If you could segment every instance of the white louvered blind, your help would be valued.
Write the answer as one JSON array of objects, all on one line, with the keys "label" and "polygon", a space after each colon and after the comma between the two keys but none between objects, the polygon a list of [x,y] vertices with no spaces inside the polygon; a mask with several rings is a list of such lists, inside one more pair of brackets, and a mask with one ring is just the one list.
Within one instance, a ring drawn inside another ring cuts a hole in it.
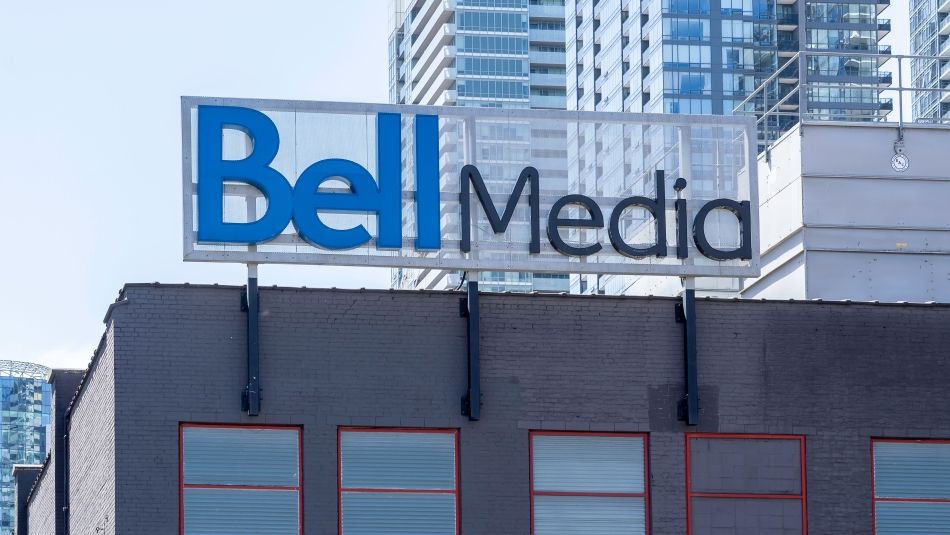
[{"label": "white louvered blind", "polygon": [[341,522],[343,535],[455,535],[457,528],[456,431],[411,431],[368,429],[353,429],[340,431]]},{"label": "white louvered blind", "polygon": [[253,428],[185,425],[182,429],[182,463],[183,483],[182,494],[184,529],[185,535],[295,535],[300,533],[301,515],[299,508],[300,473],[299,460],[299,428]]},{"label": "white louvered blind", "polygon": [[640,436],[620,435],[577,435],[533,433],[531,437],[532,459],[532,499],[534,530],[535,535],[609,535],[642,534],[646,532],[646,503],[644,438]]},{"label": "white louvered blind", "polygon": [[950,533],[950,443],[918,441],[875,441],[873,445],[875,517],[876,534],[885,535],[913,533],[922,535]]}]

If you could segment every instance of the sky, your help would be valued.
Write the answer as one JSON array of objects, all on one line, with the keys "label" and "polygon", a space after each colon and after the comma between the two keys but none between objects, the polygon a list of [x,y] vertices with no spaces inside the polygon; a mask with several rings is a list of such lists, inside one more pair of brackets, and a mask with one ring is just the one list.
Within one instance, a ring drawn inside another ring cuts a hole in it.
[{"label": "sky", "polygon": [[[263,2],[221,0],[142,2],[88,0],[84,2],[2,2],[0,9],[0,181],[3,198],[0,223],[4,238],[0,251],[0,359],[32,361],[51,366],[85,367],[103,334],[103,316],[125,282],[245,284],[245,266],[182,262],[180,96],[185,95],[376,102],[387,102],[389,19],[386,0]],[[259,283],[317,287],[389,287],[389,271],[381,269],[262,266]]]},{"label": "sky", "polygon": [[[82,2],[5,2],[0,5],[0,205],[0,282],[0,359],[25,360],[58,367],[86,367],[103,331],[103,316],[126,282],[245,284],[247,274],[243,265],[184,263],[181,259],[181,95],[367,102],[387,102],[389,13],[387,0],[313,0],[256,2],[237,0],[165,0],[151,3],[89,0]],[[317,287],[389,287],[389,270],[293,266],[262,266],[259,283]],[[889,39],[896,53],[907,53],[907,0],[896,0],[884,15],[896,25]]]}]

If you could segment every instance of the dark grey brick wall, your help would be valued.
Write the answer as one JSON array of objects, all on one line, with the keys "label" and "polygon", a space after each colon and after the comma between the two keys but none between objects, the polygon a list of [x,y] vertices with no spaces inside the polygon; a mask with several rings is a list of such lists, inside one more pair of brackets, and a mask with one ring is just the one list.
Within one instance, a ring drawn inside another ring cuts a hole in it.
[{"label": "dark grey brick wall", "polygon": [[682,534],[685,530],[684,431],[805,434],[806,438],[809,531],[824,534],[871,533],[869,436],[950,437],[950,403],[944,392],[950,365],[950,307],[723,301],[698,302],[702,424],[694,430],[675,421],[677,399],[682,393],[682,326],[674,322],[674,299],[488,295],[482,296],[483,420],[473,424],[459,415],[459,401],[466,384],[465,320],[458,316],[458,294],[263,288],[261,298],[263,415],[251,419],[240,411],[240,395],[245,382],[245,329],[239,288],[133,285],[124,291],[128,304],[113,311],[114,363],[110,351],[92,377],[104,384],[84,392],[78,406],[88,411],[85,422],[72,421],[73,445],[95,443],[110,460],[111,396],[107,373],[115,373],[115,489],[101,479],[108,462],[90,468],[86,479],[74,478],[73,494],[86,494],[86,513],[71,515],[73,533],[92,528],[115,499],[117,532],[145,535],[174,533],[178,520],[178,427],[180,422],[240,422],[296,424],[304,426],[305,521],[307,534],[336,534],[336,428],[342,425],[455,427],[461,430],[462,530],[468,534],[528,534],[528,430],[545,429],[646,432],[650,434],[651,516],[654,534]]},{"label": "dark grey brick wall", "polygon": [[54,462],[50,459],[35,484],[32,495],[27,504],[27,520],[28,532],[35,535],[56,533],[55,528],[56,517],[55,510]]}]

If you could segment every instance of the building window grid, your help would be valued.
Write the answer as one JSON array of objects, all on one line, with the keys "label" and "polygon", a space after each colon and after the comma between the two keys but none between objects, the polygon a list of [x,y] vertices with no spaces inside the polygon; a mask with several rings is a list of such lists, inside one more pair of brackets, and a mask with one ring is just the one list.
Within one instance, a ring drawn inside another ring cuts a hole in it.
[{"label": "building window grid", "polygon": [[950,498],[891,497],[877,497],[875,470],[875,459],[874,448],[875,444],[888,443],[914,443],[932,445],[946,445],[950,448],[950,439],[906,439],[884,438],[872,438],[870,444],[871,479],[872,501],[871,505],[872,531],[873,535],[877,533],[877,514],[876,509],[878,503],[894,502],[909,503],[927,503],[931,504],[950,503]]},{"label": "building window grid", "polygon": [[[530,431],[529,436],[529,492],[530,534],[534,535],[535,531],[534,504],[536,496],[606,497],[629,498],[640,498],[644,499],[645,525],[644,534],[651,534],[649,484],[650,475],[649,462],[649,438],[647,433],[599,432],[567,431]],[[535,436],[562,436],[585,437],[618,437],[639,438],[643,439],[643,471],[644,475],[643,492],[639,493],[595,492],[577,492],[535,491],[534,486],[534,476],[533,441]]]},{"label": "building window grid", "polygon": [[[460,475],[459,448],[459,429],[378,427],[339,427],[337,431],[337,460],[338,534],[343,535],[343,496],[345,492],[360,493],[384,493],[451,494],[455,495],[455,534],[459,535],[461,531]],[[408,433],[431,434],[449,434],[454,436],[455,462],[454,489],[404,489],[382,488],[349,488],[343,486],[342,445],[342,433]]]},{"label": "building window grid", "polygon": [[[802,529],[802,535],[808,535],[805,448],[805,437],[801,435],[753,434],[703,433],[685,433],[685,453],[687,528],[687,535],[692,535],[692,500],[696,498],[759,499],[796,500],[801,501]],[[698,439],[767,440],[799,440],[800,462],[800,494],[734,493],[714,492],[693,492],[691,484],[691,466],[690,441]]]},{"label": "building window grid", "polygon": [[[179,533],[185,535],[185,518],[184,495],[186,489],[208,489],[242,491],[252,490],[282,492],[296,492],[298,496],[297,504],[298,508],[298,531],[300,535],[304,533],[303,513],[304,509],[303,488],[303,444],[302,427],[294,425],[262,425],[202,423],[181,423],[179,427]],[[297,486],[265,485],[243,485],[197,484],[185,483],[184,454],[184,431],[188,428],[203,428],[249,430],[296,430],[298,434],[298,459]]]}]

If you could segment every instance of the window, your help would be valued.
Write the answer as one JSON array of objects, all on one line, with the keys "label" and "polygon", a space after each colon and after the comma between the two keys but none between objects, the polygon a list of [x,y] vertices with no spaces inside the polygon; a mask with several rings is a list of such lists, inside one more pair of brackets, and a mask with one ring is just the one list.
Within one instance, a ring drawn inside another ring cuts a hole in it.
[{"label": "window", "polygon": [[663,44],[664,67],[669,68],[711,68],[711,47],[698,45],[681,45]]},{"label": "window", "polygon": [[699,95],[706,94],[710,94],[710,75],[703,73],[693,73],[674,71],[668,71],[664,73],[664,85],[667,93],[692,94]]},{"label": "window", "polygon": [[184,534],[226,533],[230,535],[302,535],[301,452],[301,429],[296,427],[184,424],[180,428],[180,532]]},{"label": "window", "polygon": [[745,435],[686,433],[687,535],[768,533],[778,535],[805,534],[807,528],[805,490],[804,437],[799,435]]},{"label": "window", "polygon": [[753,14],[752,0],[721,0],[721,16],[752,16]]},{"label": "window", "polygon": [[566,51],[565,47],[562,45],[542,45],[530,44],[530,52],[549,52],[562,53]]},{"label": "window", "polygon": [[396,429],[341,428],[339,432],[339,487],[340,535],[356,534],[395,533],[457,534],[459,529],[458,454],[458,430]]},{"label": "window", "polygon": [[545,21],[543,22],[534,22],[530,23],[530,30],[565,30],[564,22],[553,22]]},{"label": "window", "polygon": [[483,53],[503,54],[522,55],[528,53],[528,39],[520,37],[500,36],[468,35],[459,36],[461,45],[459,49],[460,52]]},{"label": "window", "polygon": [[950,533],[950,440],[898,440],[876,439],[871,443],[873,483],[873,512],[874,534],[931,533]]},{"label": "window", "polygon": [[710,99],[680,98],[667,98],[663,100],[665,104],[664,108],[666,113],[699,114],[712,114],[712,103]]},{"label": "window", "polygon": [[754,24],[750,22],[746,22],[738,20],[721,20],[722,32],[722,40],[725,42],[753,42]]},{"label": "window", "polygon": [[486,31],[509,32],[524,32],[528,30],[528,18],[526,14],[511,13],[470,11],[459,11],[456,15],[458,23],[458,29],[461,31]]},{"label": "window", "polygon": [[709,19],[663,18],[663,38],[674,40],[709,40],[710,36],[709,29]]},{"label": "window", "polygon": [[527,60],[477,57],[462,57],[457,60],[458,70],[459,75],[482,76],[500,76],[523,77],[528,75],[528,64]]},{"label": "window", "polygon": [[508,8],[523,8],[527,7],[526,0],[460,0],[457,4],[462,5],[485,7]]},{"label": "window", "polygon": [[462,79],[457,84],[457,89],[458,95],[462,97],[523,99],[528,97],[528,84],[523,82],[490,80],[482,80]]},{"label": "window", "polygon": [[531,432],[530,437],[531,518],[533,535],[570,535],[590,533],[607,533],[619,535],[648,533],[647,437],[639,434],[602,433]]},{"label": "window", "polygon": [[710,12],[709,0],[664,0],[663,9],[664,13],[683,14],[703,14],[708,15]]}]

